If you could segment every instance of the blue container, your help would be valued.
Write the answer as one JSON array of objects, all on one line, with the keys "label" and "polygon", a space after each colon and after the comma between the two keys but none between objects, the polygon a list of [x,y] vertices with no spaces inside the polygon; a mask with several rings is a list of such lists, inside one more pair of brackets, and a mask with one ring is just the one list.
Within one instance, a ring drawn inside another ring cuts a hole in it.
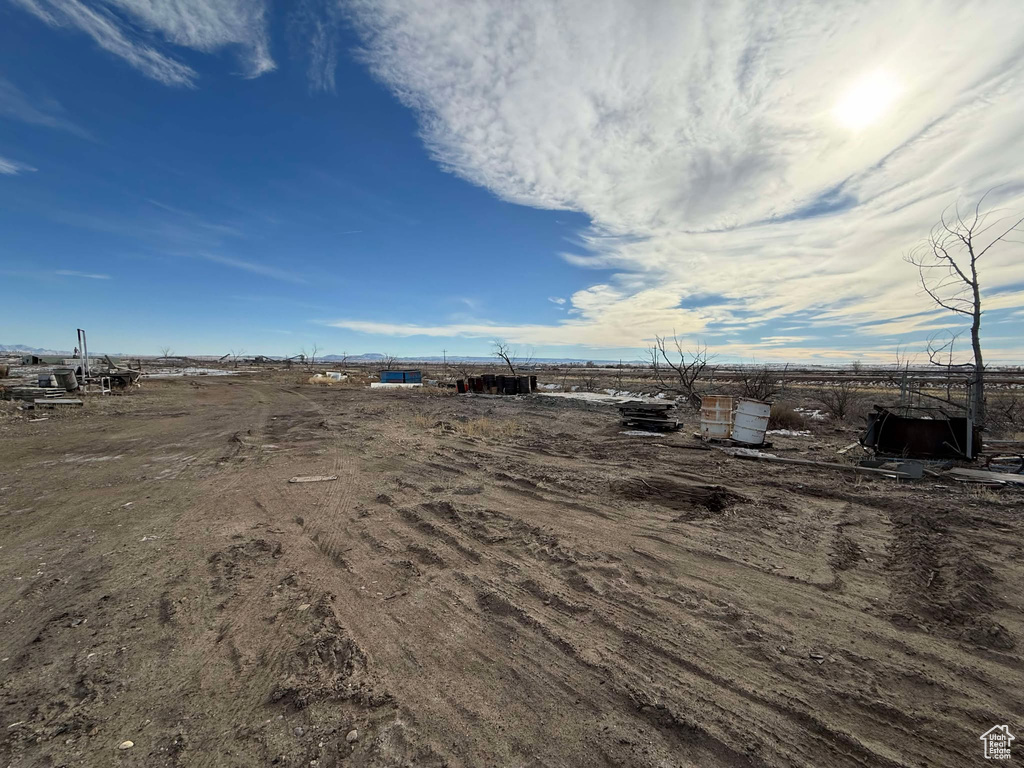
[{"label": "blue container", "polygon": [[422,383],[422,373],[418,370],[389,370],[387,371],[380,371],[380,381],[383,383]]}]

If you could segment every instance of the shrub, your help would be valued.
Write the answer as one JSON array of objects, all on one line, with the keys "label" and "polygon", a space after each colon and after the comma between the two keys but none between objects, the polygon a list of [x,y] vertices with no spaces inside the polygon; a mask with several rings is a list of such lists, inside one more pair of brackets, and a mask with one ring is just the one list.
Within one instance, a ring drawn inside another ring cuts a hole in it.
[{"label": "shrub", "polygon": [[791,406],[783,404],[773,404],[771,408],[768,425],[768,429],[784,429],[793,431],[807,429],[808,425],[808,420],[804,415],[794,410]]},{"label": "shrub", "polygon": [[834,382],[827,385],[817,393],[816,400],[834,418],[840,421],[845,421],[852,413],[859,398],[858,391],[850,381]]},{"label": "shrub", "polygon": [[767,367],[766,366],[756,368],[741,369],[740,376],[743,397],[765,401],[770,399],[781,391],[782,381],[778,373]]}]

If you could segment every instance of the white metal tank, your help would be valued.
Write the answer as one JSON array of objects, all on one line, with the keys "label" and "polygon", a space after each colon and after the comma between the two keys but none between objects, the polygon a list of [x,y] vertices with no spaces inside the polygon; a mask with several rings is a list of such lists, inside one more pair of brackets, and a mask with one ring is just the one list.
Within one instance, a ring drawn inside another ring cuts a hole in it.
[{"label": "white metal tank", "polygon": [[732,433],[733,440],[752,445],[761,445],[764,441],[772,405],[768,402],[744,398],[739,398],[734,418]]},{"label": "white metal tank", "polygon": [[732,430],[734,400],[733,396],[717,395],[706,395],[701,398],[700,429],[701,436],[703,440],[714,439],[724,440],[728,439]]}]

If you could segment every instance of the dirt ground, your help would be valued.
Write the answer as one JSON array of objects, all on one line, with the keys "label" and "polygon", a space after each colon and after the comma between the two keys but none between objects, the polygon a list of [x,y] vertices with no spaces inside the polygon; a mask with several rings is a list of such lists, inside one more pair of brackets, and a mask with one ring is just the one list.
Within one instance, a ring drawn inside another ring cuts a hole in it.
[{"label": "dirt ground", "polygon": [[[931,480],[911,484],[746,461],[692,448],[692,427],[662,439],[622,436],[614,409],[549,398],[493,398],[308,386],[296,374],[152,381],[130,396],[90,399],[82,410],[34,422],[8,411],[0,427],[0,766],[35,766],[965,766],[982,762],[981,733],[1004,722],[1022,739],[1024,704],[1024,495],[1018,490],[983,490]],[[774,453],[829,459],[857,433],[822,427],[811,437],[779,438]],[[295,475],[337,475],[333,482],[289,484]]]}]

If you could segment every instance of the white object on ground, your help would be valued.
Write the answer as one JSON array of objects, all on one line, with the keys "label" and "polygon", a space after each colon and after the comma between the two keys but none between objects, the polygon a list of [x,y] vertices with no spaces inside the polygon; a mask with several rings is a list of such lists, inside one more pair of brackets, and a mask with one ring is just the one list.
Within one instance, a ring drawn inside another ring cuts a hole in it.
[{"label": "white object on ground", "polygon": [[626,397],[610,395],[598,392],[583,392],[576,391],[572,392],[538,392],[537,395],[547,397],[581,400],[590,402],[613,405],[637,400],[641,400],[647,402],[657,402],[654,398],[641,397],[632,396]]},{"label": "white object on ground", "polygon": [[291,483],[302,483],[317,482],[334,481],[338,479],[338,477],[333,475],[329,476],[322,476],[318,475],[316,476],[299,476],[290,478],[288,482]]},{"label": "white object on ground", "polygon": [[790,436],[794,437],[805,436],[810,436],[811,432],[807,430],[774,429],[776,430],[767,430],[766,435]]},{"label": "white object on ground", "polygon": [[370,385],[371,388],[384,389],[419,388],[423,387],[422,383],[397,383],[373,382]]},{"label": "white object on ground", "polygon": [[188,367],[183,369],[161,369],[152,373],[143,373],[141,378],[152,379],[172,378],[203,375],[208,376],[227,376],[238,375],[238,371],[220,369],[193,367]]},{"label": "white object on ground", "polygon": [[731,436],[733,440],[750,445],[760,445],[764,440],[770,414],[770,403],[749,398],[739,398],[733,416],[733,426]]},{"label": "white object on ground", "polygon": [[621,431],[619,434],[630,436],[645,437],[665,437],[663,433],[652,432],[640,430],[628,430],[626,431]]}]

